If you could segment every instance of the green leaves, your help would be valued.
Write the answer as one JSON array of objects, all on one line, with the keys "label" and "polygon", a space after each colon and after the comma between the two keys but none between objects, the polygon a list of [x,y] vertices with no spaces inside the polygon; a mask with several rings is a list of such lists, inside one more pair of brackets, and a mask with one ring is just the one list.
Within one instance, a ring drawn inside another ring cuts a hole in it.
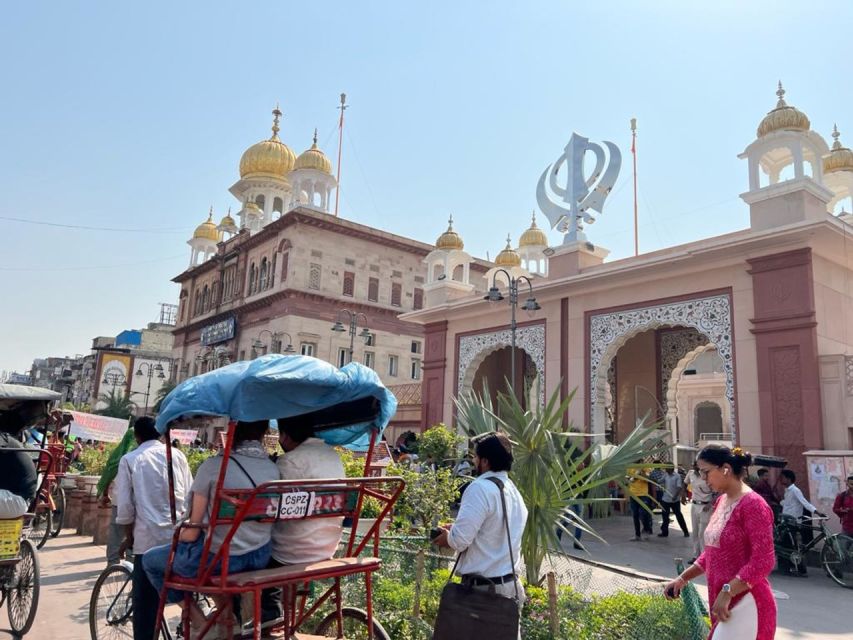
[{"label": "green leaves", "polygon": [[559,384],[544,406],[529,410],[512,394],[498,393],[496,408],[492,406],[488,389],[484,389],[482,397],[473,392],[464,394],[455,400],[458,411],[458,425],[470,436],[497,430],[504,432],[512,440],[514,461],[511,477],[523,498],[528,511],[528,519],[522,540],[521,552],[525,562],[528,583],[539,584],[542,563],[549,552],[560,548],[557,528],[572,537],[575,526],[596,537],[594,530],[584,518],[568,508],[574,504],[582,506],[609,502],[606,490],[609,483],[614,482],[625,490],[626,472],[637,460],[657,457],[666,454],[667,445],[656,432],[659,425],[653,424],[645,427],[641,424],[618,446],[599,443],[583,446],[590,438],[564,419],[575,394],[574,390],[561,402]]},{"label": "green leaves", "polygon": [[100,402],[106,403],[106,406],[94,412],[101,415],[119,418],[129,418],[132,416],[136,406],[124,393],[114,390],[103,394],[99,398]]}]

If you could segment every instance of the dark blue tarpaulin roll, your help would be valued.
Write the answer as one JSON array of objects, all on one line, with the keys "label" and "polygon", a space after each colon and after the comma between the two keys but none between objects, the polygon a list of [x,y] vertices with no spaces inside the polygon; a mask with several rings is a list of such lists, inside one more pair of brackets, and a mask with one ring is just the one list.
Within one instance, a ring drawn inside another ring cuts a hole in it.
[{"label": "dark blue tarpaulin roll", "polygon": [[241,361],[189,379],[180,384],[163,400],[156,424],[159,432],[164,433],[168,424],[182,417],[197,416],[221,416],[240,421],[266,420],[291,417],[329,408],[342,403],[373,397],[379,401],[379,415],[372,421],[319,431],[316,436],[333,445],[366,446],[371,428],[384,429],[396,411],[397,399],[382,383],[375,371],[358,363],[351,363],[340,369],[324,361],[309,356],[269,354],[251,361]]}]

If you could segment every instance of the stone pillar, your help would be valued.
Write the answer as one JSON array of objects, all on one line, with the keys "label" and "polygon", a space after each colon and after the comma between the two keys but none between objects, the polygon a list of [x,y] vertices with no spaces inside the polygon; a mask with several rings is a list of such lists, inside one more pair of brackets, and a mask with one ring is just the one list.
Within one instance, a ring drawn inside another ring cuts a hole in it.
[{"label": "stone pillar", "polygon": [[77,531],[78,535],[87,536],[93,536],[97,527],[97,522],[98,500],[95,496],[87,495],[83,499],[82,504],[80,522]]},{"label": "stone pillar", "polygon": [[[425,325],[425,342],[423,368],[422,397],[421,428],[425,429],[440,422],[445,422],[444,412],[446,360],[447,321],[441,321]],[[445,421],[450,425],[450,417]]]},{"label": "stone pillar", "polygon": [[82,508],[82,503],[85,493],[81,488],[76,488],[67,493],[67,503],[64,523],[64,527],[68,529],[77,529],[79,525]]},{"label": "stone pillar", "polygon": [[762,453],[786,457],[789,468],[797,473],[797,485],[805,492],[809,491],[806,462],[803,453],[809,449],[823,449],[822,413],[813,283],[811,248],[805,248],[748,260],[752,277],[755,316],[751,321],[756,341]]}]

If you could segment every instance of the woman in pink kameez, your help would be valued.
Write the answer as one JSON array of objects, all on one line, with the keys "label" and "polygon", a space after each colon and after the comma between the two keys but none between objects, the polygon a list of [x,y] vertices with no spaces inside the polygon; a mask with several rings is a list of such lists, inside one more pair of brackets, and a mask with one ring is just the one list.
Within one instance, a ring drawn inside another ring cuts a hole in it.
[{"label": "woman in pink kameez", "polygon": [[696,562],[665,587],[666,597],[676,597],[689,580],[705,573],[707,579],[713,627],[709,638],[716,640],[774,640],[776,625],[776,603],[767,577],[775,566],[772,511],[764,500],[746,485],[744,477],[752,456],[738,448],[732,449],[721,446],[707,446],[699,453],[697,461],[700,474],[716,493],[720,493],[705,534],[705,549]]}]

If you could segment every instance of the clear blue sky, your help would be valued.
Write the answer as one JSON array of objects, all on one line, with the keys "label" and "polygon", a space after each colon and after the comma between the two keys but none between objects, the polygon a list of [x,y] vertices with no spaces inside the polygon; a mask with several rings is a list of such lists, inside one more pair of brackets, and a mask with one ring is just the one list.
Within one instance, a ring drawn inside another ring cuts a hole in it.
[{"label": "clear blue sky", "polygon": [[589,230],[590,239],[620,257],[632,253],[629,118],[639,120],[641,251],[646,251],[743,228],[749,223],[746,207],[737,197],[747,186],[746,165],[735,157],[754,137],[756,124],[775,103],[775,83],[782,78],[789,102],[809,114],[814,128],[827,138],[834,121],[853,144],[853,92],[847,43],[853,5],[848,2],[733,1],[701,3],[673,2],[279,2],[13,3],[6,6],[0,28],[0,57],[4,62],[0,108],[0,216],[87,226],[157,230],[152,233],[95,231],[39,226],[0,219],[0,369],[26,370],[34,357],[86,353],[93,335],[112,335],[157,319],[157,303],[177,300],[177,287],[169,280],[188,264],[186,240],[212,204],[219,215],[235,203],[229,193],[243,149],[269,135],[270,110],[278,100],[284,112],[281,138],[298,153],[309,146],[312,128],[319,127],[321,146],[334,158],[338,93],[346,90],[350,104],[344,150],[342,216],[431,243],[443,230],[451,211],[471,253],[495,256],[509,231],[516,240],[529,221],[539,174],[559,153],[572,131],[619,144],[627,162],[603,216]]}]

